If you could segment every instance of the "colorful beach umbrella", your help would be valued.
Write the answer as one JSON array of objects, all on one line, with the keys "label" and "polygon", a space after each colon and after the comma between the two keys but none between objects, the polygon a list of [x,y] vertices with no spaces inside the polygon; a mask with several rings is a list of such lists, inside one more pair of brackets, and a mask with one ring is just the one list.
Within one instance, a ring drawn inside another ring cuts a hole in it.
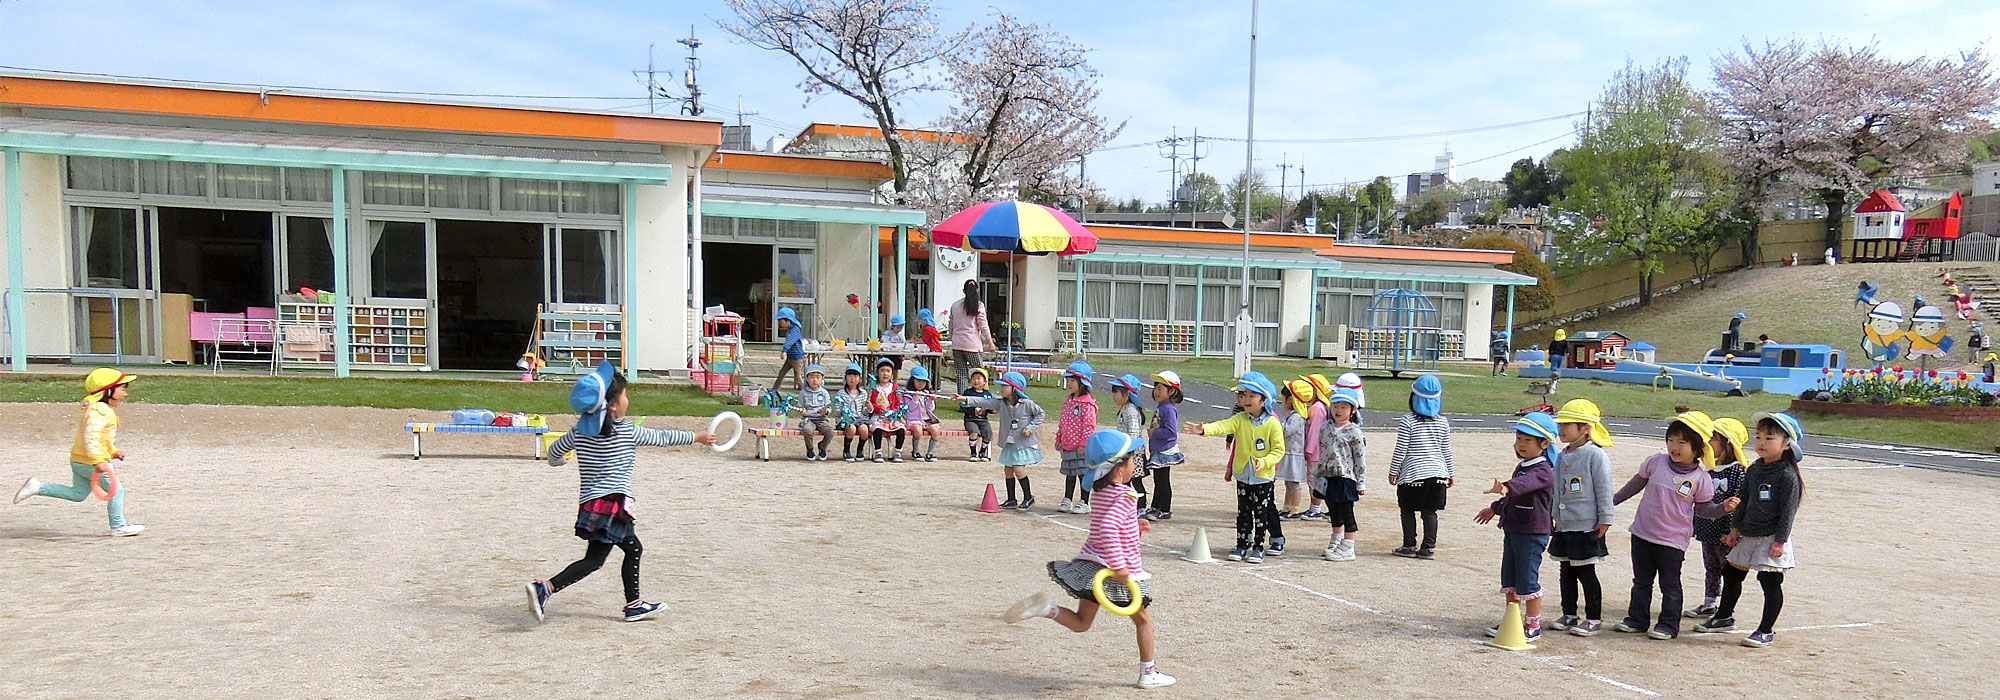
[{"label": "colorful beach umbrella", "polygon": [[1046,206],[1016,201],[1000,201],[978,204],[958,212],[932,228],[930,238],[937,245],[978,251],[1038,255],[1049,254],[1068,255],[1088,253],[1096,250],[1097,237],[1064,212]]}]

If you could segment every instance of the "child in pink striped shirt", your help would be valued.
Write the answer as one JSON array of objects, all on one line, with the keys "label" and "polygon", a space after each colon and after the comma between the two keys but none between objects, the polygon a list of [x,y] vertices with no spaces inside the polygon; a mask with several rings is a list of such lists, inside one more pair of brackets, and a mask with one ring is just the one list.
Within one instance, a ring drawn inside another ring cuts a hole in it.
[{"label": "child in pink striped shirt", "polygon": [[1139,592],[1139,609],[1130,616],[1135,625],[1141,665],[1138,687],[1149,688],[1172,685],[1176,678],[1158,671],[1154,663],[1154,634],[1149,607],[1155,599],[1145,582],[1151,575],[1143,569],[1140,538],[1151,524],[1138,518],[1135,493],[1129,484],[1134,470],[1134,457],[1144,441],[1109,428],[1090,433],[1082,450],[1090,470],[1082,476],[1095,482],[1098,504],[1092,511],[1086,543],[1074,559],[1047,563],[1050,578],[1078,601],[1075,611],[1057,605],[1046,593],[1038,592],[1012,605],[1002,617],[1010,624],[1037,617],[1048,618],[1079,634],[1090,629],[1100,605],[1092,584],[1100,571],[1108,569],[1113,573],[1102,588],[1109,604],[1123,606],[1132,604],[1132,594],[1126,582],[1136,582]]}]

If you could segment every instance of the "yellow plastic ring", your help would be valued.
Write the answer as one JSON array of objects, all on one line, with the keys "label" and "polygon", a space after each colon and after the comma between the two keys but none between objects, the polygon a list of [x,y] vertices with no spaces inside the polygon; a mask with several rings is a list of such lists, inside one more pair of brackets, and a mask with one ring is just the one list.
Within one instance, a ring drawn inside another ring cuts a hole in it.
[{"label": "yellow plastic ring", "polygon": [[1115,606],[1105,594],[1104,582],[1114,574],[1110,568],[1099,569],[1093,579],[1092,590],[1097,603],[1106,610],[1115,614],[1123,616],[1131,616],[1140,610],[1143,606],[1143,595],[1137,581],[1128,578],[1126,583],[1131,599],[1130,603],[1123,607]]}]

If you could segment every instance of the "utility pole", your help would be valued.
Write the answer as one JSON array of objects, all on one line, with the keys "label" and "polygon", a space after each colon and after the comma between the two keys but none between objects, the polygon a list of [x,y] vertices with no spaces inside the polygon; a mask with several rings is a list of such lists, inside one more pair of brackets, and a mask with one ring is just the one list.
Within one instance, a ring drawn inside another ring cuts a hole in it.
[{"label": "utility pole", "polygon": [[1158,145],[1162,151],[1161,156],[1170,160],[1170,183],[1169,196],[1167,202],[1169,213],[1169,228],[1173,227],[1176,216],[1179,197],[1182,184],[1178,167],[1180,159],[1178,149],[1181,139],[1177,136],[1177,127],[1168,140]]},{"label": "utility pole", "polygon": [[687,47],[688,53],[686,60],[687,67],[684,76],[684,85],[688,92],[684,112],[690,116],[700,116],[704,113],[701,101],[701,91],[696,78],[696,72],[699,67],[699,60],[695,54],[701,43],[694,33],[694,26],[691,24],[689,36],[677,42]]},{"label": "utility pole", "polygon": [[[1199,160],[1205,158],[1202,149],[1203,141],[1199,134],[1198,127],[1193,130],[1190,146],[1190,177],[1197,181],[1193,192],[1194,196],[1190,198],[1190,212],[1195,213],[1200,213],[1200,192],[1198,178],[1199,174]],[[1191,229],[1198,225],[1193,223],[1193,217],[1191,214]]]},{"label": "utility pole", "polygon": [[[696,52],[702,42],[694,35],[694,26],[691,24],[689,37],[675,41],[687,47],[686,68],[682,77],[683,86],[687,94],[686,98],[677,98],[664,86],[658,82],[654,56],[655,45],[648,44],[648,65],[644,71],[649,113],[658,111],[656,100],[668,100],[682,103],[682,113],[691,116],[701,116],[704,110],[701,101],[702,92],[697,80],[697,71],[701,65]],[[639,71],[634,71],[635,77]]]},{"label": "utility pole", "polygon": [[1243,200],[1243,257],[1240,282],[1240,306],[1236,321],[1235,342],[1232,357],[1233,376],[1240,377],[1249,370],[1252,341],[1250,266],[1250,221],[1251,207],[1250,176],[1254,167],[1254,142],[1256,70],[1256,50],[1258,11],[1258,0],[1252,0],[1246,130],[1246,145]]}]

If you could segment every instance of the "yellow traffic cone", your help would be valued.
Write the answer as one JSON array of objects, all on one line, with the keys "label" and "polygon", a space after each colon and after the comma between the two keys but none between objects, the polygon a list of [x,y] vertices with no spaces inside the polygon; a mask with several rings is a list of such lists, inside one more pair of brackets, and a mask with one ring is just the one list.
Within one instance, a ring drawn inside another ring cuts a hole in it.
[{"label": "yellow traffic cone", "polygon": [[1516,651],[1531,650],[1537,648],[1527,641],[1520,602],[1508,602],[1505,614],[1499,626],[1499,632],[1496,637],[1486,642],[1490,646]]},{"label": "yellow traffic cone", "polygon": [[1193,540],[1186,554],[1181,557],[1184,561],[1195,563],[1212,563],[1216,561],[1212,556],[1204,527],[1198,527]]}]

